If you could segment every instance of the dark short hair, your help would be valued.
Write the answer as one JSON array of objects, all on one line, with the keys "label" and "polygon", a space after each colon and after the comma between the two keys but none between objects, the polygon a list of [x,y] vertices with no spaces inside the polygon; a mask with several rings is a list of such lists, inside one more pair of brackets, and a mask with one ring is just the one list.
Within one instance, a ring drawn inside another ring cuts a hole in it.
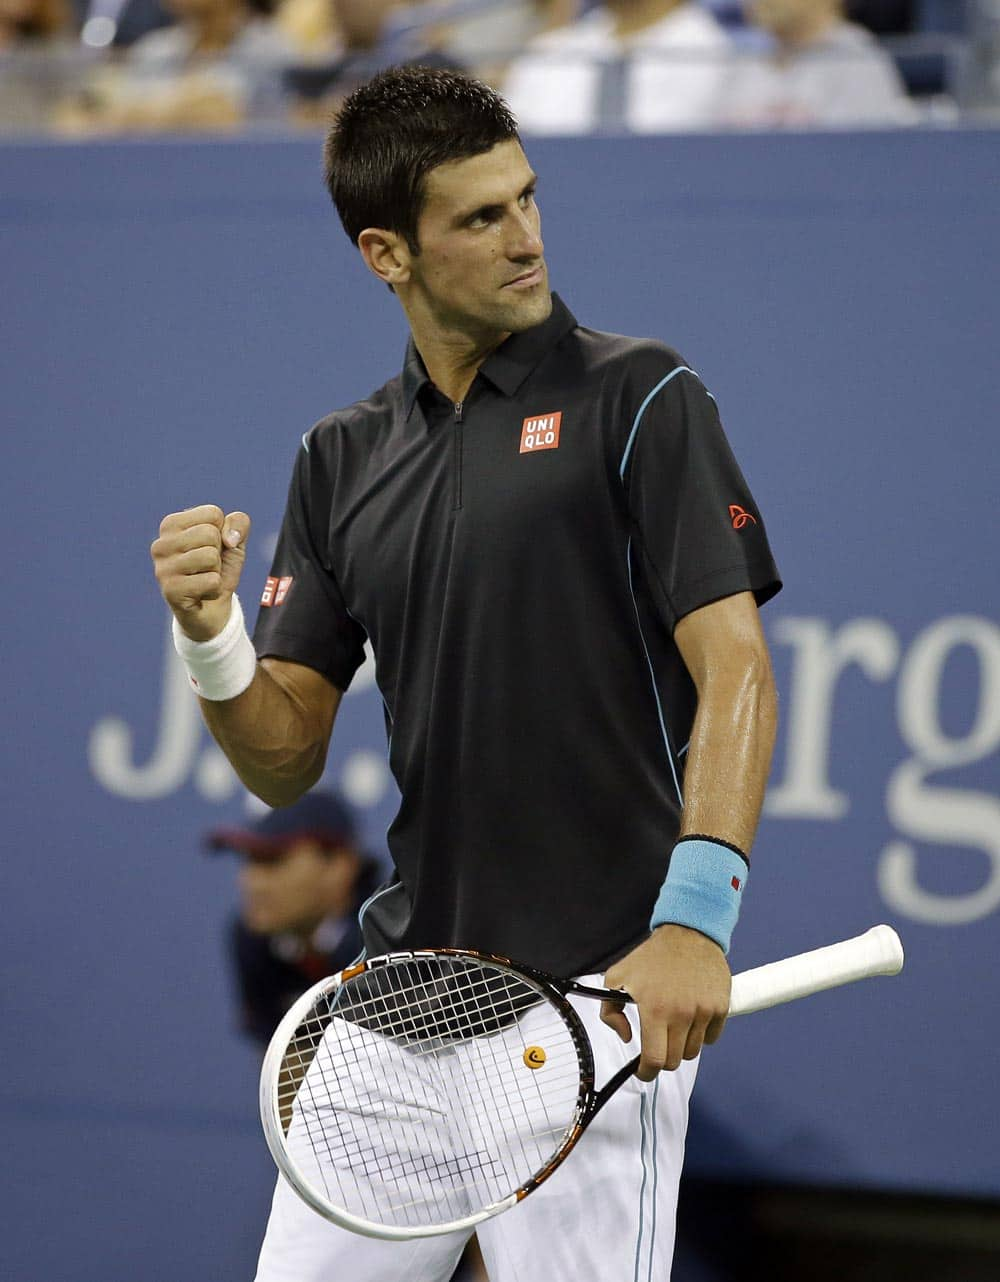
[{"label": "dark short hair", "polygon": [[418,252],[417,227],[425,196],[425,176],[438,165],[485,153],[499,143],[518,137],[517,122],[502,97],[486,84],[457,72],[420,66],[391,67],[352,92],[336,115],[324,147],[324,169],[326,184],[346,232],[354,244],[365,227],[381,227],[404,236],[413,252]]}]

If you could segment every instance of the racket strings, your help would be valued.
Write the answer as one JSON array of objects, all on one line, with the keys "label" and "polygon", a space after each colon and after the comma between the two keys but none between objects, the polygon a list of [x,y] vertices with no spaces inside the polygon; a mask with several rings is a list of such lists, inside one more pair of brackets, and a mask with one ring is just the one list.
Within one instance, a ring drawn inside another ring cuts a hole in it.
[{"label": "racket strings", "polygon": [[[428,1093],[421,1094],[420,1087],[426,1085],[426,1074],[393,1073],[388,1084],[387,1100],[358,1107],[358,1100],[344,1099],[347,1114],[364,1118],[364,1126],[359,1127],[356,1120],[345,1125],[346,1118],[337,1119],[337,1127],[323,1129],[321,1138],[326,1158],[324,1177],[336,1171],[336,1189],[326,1182],[327,1194],[337,1201],[350,1191],[343,1178],[343,1167],[369,1184],[369,1195],[381,1184],[380,1197],[363,1199],[364,1213],[384,1216],[387,1209],[397,1215],[424,1204],[431,1194],[449,1216],[461,1215],[467,1208],[459,1195],[471,1187],[471,1178],[493,1160],[483,1151],[463,1152],[453,1127],[447,1125],[448,1113]],[[398,1020],[397,1013],[377,1004],[366,1012],[371,1022],[411,1046],[417,1038],[416,1020]],[[402,1128],[412,1128],[414,1116],[420,1118],[421,1146],[400,1149],[394,1135]],[[415,996],[426,996],[425,985],[410,987]],[[315,1105],[314,1077],[309,1080],[310,1096]],[[353,1003],[352,1018],[366,1014]],[[471,1119],[466,1115],[460,1121],[468,1131]],[[431,1032],[440,1033],[439,1021],[435,1020]],[[445,1152],[434,1152],[435,1144]]]},{"label": "racket strings", "polygon": [[[574,1035],[557,1009],[540,992],[510,972],[474,960],[449,958],[406,959],[365,973],[320,998],[290,1043],[279,1086],[279,1110],[296,1160],[332,1204],[370,1221],[413,1227],[462,1219],[510,1195],[550,1160],[575,1120],[580,1084],[580,1064]],[[542,1053],[540,1068],[528,1060],[529,1038]]]},{"label": "racket strings", "polygon": [[543,1000],[539,993],[515,975],[504,972],[473,974],[459,967],[454,958],[435,963],[425,959],[404,964],[417,970],[416,975],[405,982],[394,972],[386,975],[386,968],[369,972],[340,990],[339,1014],[377,1033],[424,1050],[432,1050],[435,1037],[443,1042],[460,1041],[497,1031],[512,1024],[520,1014]]}]

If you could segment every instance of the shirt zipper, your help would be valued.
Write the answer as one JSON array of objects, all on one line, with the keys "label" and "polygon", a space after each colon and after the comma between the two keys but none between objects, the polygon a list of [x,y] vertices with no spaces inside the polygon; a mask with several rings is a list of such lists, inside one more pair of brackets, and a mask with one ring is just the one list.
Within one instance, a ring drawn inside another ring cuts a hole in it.
[{"label": "shirt zipper", "polygon": [[454,435],[455,445],[454,453],[455,473],[455,491],[456,499],[453,510],[461,510],[463,498],[462,489],[463,441],[462,436],[462,425],[464,421],[464,401],[454,402],[455,431]]}]

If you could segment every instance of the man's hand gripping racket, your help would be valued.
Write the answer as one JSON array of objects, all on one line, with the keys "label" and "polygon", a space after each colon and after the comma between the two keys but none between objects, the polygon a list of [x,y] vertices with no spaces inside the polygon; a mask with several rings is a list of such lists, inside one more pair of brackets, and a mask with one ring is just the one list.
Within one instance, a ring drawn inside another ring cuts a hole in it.
[{"label": "man's hand gripping racket", "polygon": [[[305,1201],[326,1218],[367,1236],[389,1239],[423,1237],[471,1226],[521,1201],[560,1165],[599,1110],[636,1070],[638,1055],[597,1090],[590,1040],[567,994],[617,1002],[629,999],[619,991],[591,988],[489,956],[454,950],[424,950],[369,959],[315,985],[296,1002],[276,1030],[263,1064],[260,1109],[268,1144],[282,1174]],[[746,1014],[864,978],[897,974],[904,961],[899,937],[883,924],[858,937],[734,975],[729,1015]]]}]

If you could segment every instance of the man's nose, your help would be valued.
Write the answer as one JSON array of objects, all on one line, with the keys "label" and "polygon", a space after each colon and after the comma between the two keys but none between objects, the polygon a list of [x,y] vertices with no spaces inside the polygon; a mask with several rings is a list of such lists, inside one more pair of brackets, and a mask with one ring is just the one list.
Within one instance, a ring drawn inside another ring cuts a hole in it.
[{"label": "man's nose", "polygon": [[544,249],[537,216],[533,211],[518,209],[508,250],[510,257],[518,259],[541,259]]}]

